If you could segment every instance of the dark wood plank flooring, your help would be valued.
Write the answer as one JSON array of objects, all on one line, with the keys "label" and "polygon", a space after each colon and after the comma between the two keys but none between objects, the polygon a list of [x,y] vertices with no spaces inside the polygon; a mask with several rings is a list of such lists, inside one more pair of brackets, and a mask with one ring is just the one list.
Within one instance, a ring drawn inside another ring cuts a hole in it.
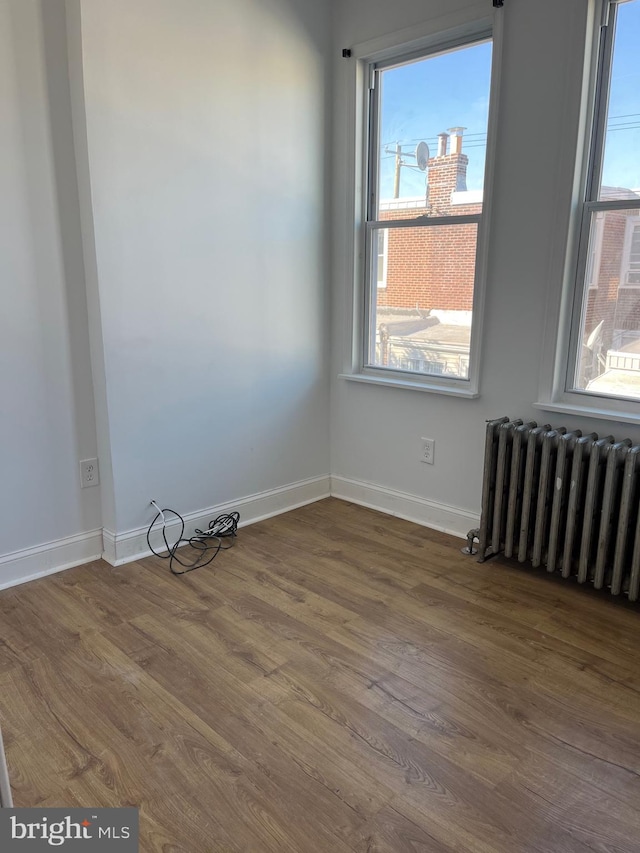
[{"label": "dark wood plank flooring", "polygon": [[0,593],[0,714],[16,806],[139,806],[142,850],[170,853],[287,853],[530,853],[638,853],[640,843],[640,613],[615,601],[497,561],[481,565],[460,553],[460,541],[332,498],[241,530],[236,545],[208,567],[178,579],[170,575],[165,562],[153,557],[115,569],[100,561]]}]

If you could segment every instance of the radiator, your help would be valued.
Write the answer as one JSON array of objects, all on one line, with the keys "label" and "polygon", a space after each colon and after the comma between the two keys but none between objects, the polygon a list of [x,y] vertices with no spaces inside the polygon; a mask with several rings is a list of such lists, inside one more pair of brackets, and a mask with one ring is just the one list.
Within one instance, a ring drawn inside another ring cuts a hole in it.
[{"label": "radiator", "polygon": [[637,601],[640,583],[640,446],[633,446],[630,440],[617,441],[611,436],[600,438],[594,433],[587,435],[574,431],[504,417],[487,423],[480,529],[470,532],[470,546],[477,535],[480,562],[499,553],[568,578],[575,577],[579,583],[591,583],[597,589],[608,587],[612,595],[627,594],[631,601]]}]

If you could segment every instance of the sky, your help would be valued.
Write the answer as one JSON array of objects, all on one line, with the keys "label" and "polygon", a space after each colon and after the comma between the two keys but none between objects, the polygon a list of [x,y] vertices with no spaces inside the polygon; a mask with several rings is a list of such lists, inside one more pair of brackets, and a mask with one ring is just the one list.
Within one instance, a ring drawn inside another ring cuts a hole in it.
[{"label": "sky", "polygon": [[640,46],[640,0],[633,0],[620,5],[618,13],[607,127],[603,173],[603,184],[607,186],[617,186],[635,189],[640,188],[640,64],[638,60],[638,53]]},{"label": "sky", "polygon": [[[481,43],[383,71],[380,134],[380,198],[391,198],[393,194],[396,143],[401,143],[405,165],[401,167],[400,196],[421,196],[425,191],[425,174],[415,168],[415,158],[408,156],[420,141],[426,141],[433,157],[437,149],[437,134],[455,126],[465,127],[462,150],[469,156],[467,183],[468,190],[481,189],[484,181],[491,61],[491,43]],[[640,0],[629,0],[619,6],[603,169],[603,185],[640,189]]]},{"label": "sky", "polygon": [[[437,152],[437,134],[455,126],[465,127],[462,151],[469,156],[467,179],[467,189],[481,189],[483,185],[488,113],[491,58],[491,44],[487,42],[382,71],[382,99],[380,137],[380,198],[393,197],[396,143],[401,142],[403,152],[414,153],[418,142],[426,141],[432,157]],[[425,191],[425,174],[415,167],[416,159],[408,156],[403,158],[407,164],[401,168],[400,196],[422,195]]]}]

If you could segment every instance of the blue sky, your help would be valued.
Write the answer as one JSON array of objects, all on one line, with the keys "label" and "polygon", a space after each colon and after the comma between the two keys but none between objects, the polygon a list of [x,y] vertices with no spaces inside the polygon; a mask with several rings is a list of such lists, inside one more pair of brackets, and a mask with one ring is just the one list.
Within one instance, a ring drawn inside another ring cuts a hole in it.
[{"label": "blue sky", "polygon": [[640,2],[634,0],[619,6],[608,118],[608,130],[606,139],[603,178],[603,185],[640,189],[640,64],[638,54],[640,47]]},{"label": "blue sky", "polygon": [[[469,157],[467,180],[468,189],[482,189],[483,180],[488,113],[491,55],[491,43],[475,45],[382,72],[381,153],[381,198],[392,197],[395,163],[395,155],[385,153],[385,145],[394,150],[397,142],[401,142],[403,151],[412,152],[419,141],[426,141],[433,157],[437,147],[437,134],[455,126],[465,126],[463,150]],[[400,196],[421,195],[425,190],[425,174],[407,166],[401,168]],[[415,159],[407,157],[405,161],[414,165]]]},{"label": "blue sky", "polygon": [[[426,141],[433,157],[437,146],[437,134],[453,126],[465,126],[463,150],[469,157],[467,179],[468,189],[481,189],[483,184],[488,112],[491,54],[491,44],[483,43],[386,70],[382,74],[380,198],[390,198],[393,194],[396,143],[401,142],[403,152],[413,152],[418,141]],[[619,8],[603,176],[604,185],[640,189],[640,0],[621,3]],[[400,196],[422,195],[425,189],[425,175],[411,166],[416,160],[407,156],[401,171]],[[384,151],[387,145],[391,153]]]}]

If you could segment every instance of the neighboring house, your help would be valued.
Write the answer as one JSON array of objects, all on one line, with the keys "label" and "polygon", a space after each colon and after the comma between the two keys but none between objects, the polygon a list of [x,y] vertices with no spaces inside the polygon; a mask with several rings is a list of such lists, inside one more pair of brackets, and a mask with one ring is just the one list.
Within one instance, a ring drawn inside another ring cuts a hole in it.
[{"label": "neighboring house", "polygon": [[[397,228],[385,230],[379,245],[376,317],[381,364],[420,371],[429,363],[428,372],[440,372],[464,378],[467,370],[475,268],[476,224],[430,229]],[[577,382],[579,387],[587,385],[606,394],[611,384],[620,394],[620,385],[628,385],[635,395],[640,391],[640,217],[636,210],[610,210],[599,213],[585,272],[585,286],[588,290],[583,351]],[[406,220],[408,210],[411,217],[437,217],[476,213],[482,209],[482,191],[468,191],[466,180],[468,157],[462,151],[462,134],[451,136],[451,151],[447,151],[448,135],[440,134],[442,144],[438,154],[428,160],[426,195],[382,200],[380,204],[380,220]],[[640,191],[603,186],[602,198],[638,199]]]},{"label": "neighboring house", "polygon": [[[476,228],[475,224],[441,229],[389,229],[385,234],[378,271],[378,307],[442,310],[471,311],[475,270]],[[380,201],[380,220],[391,220],[405,219],[409,208],[416,217],[428,216],[433,217],[478,213],[482,207],[482,191],[467,191],[466,177],[468,162],[468,156],[462,153],[462,135],[452,137],[452,151],[447,153],[446,142],[443,147],[443,153],[429,159],[427,171],[427,192],[424,197],[401,198]]]},{"label": "neighboring house", "polygon": [[[398,369],[468,378],[471,317],[476,263],[477,224],[471,223],[433,228],[390,228],[381,232],[377,269],[376,342],[378,364]],[[428,160],[426,173],[427,185],[425,196],[388,199],[380,201],[380,220],[389,221],[427,217],[432,218],[476,214],[482,210],[482,191],[467,191],[468,156],[462,153],[462,133],[451,135],[441,133],[438,154]],[[447,150],[451,138],[451,151]]]},{"label": "neighboring house", "polygon": [[[614,386],[619,394],[621,384],[636,393],[640,379],[640,217],[637,210],[607,210],[598,214],[588,255],[584,286],[588,289],[584,327],[584,344],[578,384],[589,384],[591,390],[607,391]],[[637,191],[622,188],[602,187],[602,198],[637,199],[639,195]]]}]

